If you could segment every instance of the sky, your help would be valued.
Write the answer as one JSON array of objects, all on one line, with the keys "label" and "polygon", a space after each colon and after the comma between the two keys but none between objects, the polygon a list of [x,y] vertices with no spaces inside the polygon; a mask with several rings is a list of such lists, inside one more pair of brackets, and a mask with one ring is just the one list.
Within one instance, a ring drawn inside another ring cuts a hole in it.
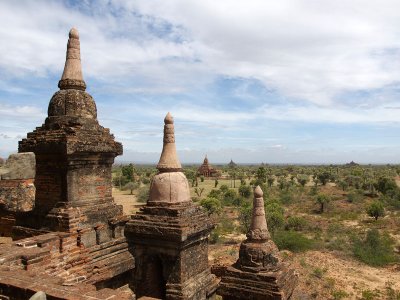
[{"label": "sky", "polygon": [[108,128],[124,146],[124,155],[118,158],[118,162],[157,163],[162,147],[163,118],[169,110],[174,117],[178,155],[182,163],[201,163],[206,153],[211,163],[227,163],[232,159],[238,163],[346,163],[352,160],[361,163],[400,163],[400,1],[341,0],[333,1],[303,0],[201,0],[183,0],[47,1],[1,0],[0,9],[0,158],[18,151],[18,142],[45,120],[49,101],[55,92],[64,67],[69,28],[76,27],[80,33],[82,65],[87,90],[96,100],[99,123]]}]

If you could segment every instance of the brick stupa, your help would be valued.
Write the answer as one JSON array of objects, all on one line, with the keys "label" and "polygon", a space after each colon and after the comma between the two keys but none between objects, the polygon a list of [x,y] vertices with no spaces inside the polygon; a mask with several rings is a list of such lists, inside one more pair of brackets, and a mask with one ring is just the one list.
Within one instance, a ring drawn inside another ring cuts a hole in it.
[{"label": "brick stupa", "polygon": [[181,165],[178,159],[176,151],[173,119],[169,112],[165,118],[163,148],[157,168],[159,172],[152,180],[147,205],[127,223],[125,229],[125,234],[129,242],[134,245],[134,255],[136,263],[134,281],[134,290],[138,298],[145,296],[160,299],[183,299],[187,300],[208,299],[214,299],[218,280],[211,274],[208,262],[208,237],[214,225],[210,221],[202,208],[191,201],[189,186],[186,178],[181,169]]},{"label": "brick stupa", "polygon": [[133,294],[126,285],[131,281],[134,264],[134,259],[124,235],[124,227],[129,218],[122,214],[122,206],[114,204],[112,193],[111,168],[116,156],[122,154],[122,145],[114,140],[114,136],[98,123],[96,106],[92,97],[85,91],[86,85],[82,76],[79,35],[77,29],[72,29],[69,34],[65,67],[62,77],[58,85],[60,89],[53,95],[48,108],[48,116],[43,125],[27,135],[19,144],[19,153],[34,152],[36,160],[36,170],[35,181],[36,191],[33,210],[29,211],[18,209],[16,216],[16,226],[12,226],[13,244],[0,245],[0,294],[7,299],[28,299],[39,290],[45,292],[48,299],[134,299]]},{"label": "brick stupa", "polygon": [[290,268],[289,264],[282,261],[278,249],[275,244],[271,239],[267,226],[265,215],[263,195],[261,188],[257,186],[254,191],[253,211],[250,229],[247,235],[247,239],[241,243],[239,254],[239,258],[235,264],[229,267],[224,271],[219,288],[217,293],[225,300],[253,299],[262,300],[284,300],[290,298],[297,283],[298,277],[294,270]]},{"label": "brick stupa", "polygon": [[99,223],[108,223],[109,219],[122,215],[122,207],[115,204],[112,197],[111,168],[115,157],[122,154],[122,145],[114,140],[114,137],[107,128],[100,126],[97,117],[97,111],[95,102],[91,95],[85,91],[86,85],[83,79],[80,55],[80,43],[78,31],[73,28],[69,33],[65,65],[62,77],[58,84],[59,90],[53,95],[48,108],[48,116],[43,125],[27,135],[27,138],[19,142],[19,152],[34,152],[36,157],[36,176],[35,180],[36,190],[35,208],[29,216],[18,220],[18,225],[31,228],[71,232]]}]

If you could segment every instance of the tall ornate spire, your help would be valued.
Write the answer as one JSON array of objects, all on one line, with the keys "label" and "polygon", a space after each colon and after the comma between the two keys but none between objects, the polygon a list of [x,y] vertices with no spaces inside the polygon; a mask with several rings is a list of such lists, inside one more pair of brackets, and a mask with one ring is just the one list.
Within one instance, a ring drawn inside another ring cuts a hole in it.
[{"label": "tall ornate spire", "polygon": [[250,229],[246,236],[249,240],[254,241],[264,241],[269,239],[270,235],[267,226],[265,214],[263,195],[263,191],[261,190],[260,186],[257,186],[254,191],[253,209],[252,218]]},{"label": "tall ornate spire", "polygon": [[66,60],[64,69],[61,80],[59,81],[58,86],[61,90],[66,89],[73,89],[84,90],[86,89],[86,85],[83,79],[81,63],[80,54],[80,43],[78,29],[72,28],[69,33],[69,38],[67,46]]},{"label": "tall ornate spire", "polygon": [[157,168],[160,172],[176,172],[181,171],[181,164],[179,161],[176,150],[174,130],[174,123],[172,115],[168,112],[164,120],[165,125],[164,126],[164,130],[163,147],[160,159]]}]

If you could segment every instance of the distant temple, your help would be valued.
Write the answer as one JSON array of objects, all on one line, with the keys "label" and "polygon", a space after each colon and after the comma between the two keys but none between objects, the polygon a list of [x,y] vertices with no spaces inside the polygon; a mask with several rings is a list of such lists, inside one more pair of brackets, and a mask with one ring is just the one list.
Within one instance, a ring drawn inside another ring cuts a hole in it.
[{"label": "distant temple", "polygon": [[229,168],[233,168],[237,167],[237,164],[232,161],[234,160],[231,159],[228,165]]},{"label": "distant temple", "polygon": [[352,162],[345,164],[348,166],[357,166],[360,164],[353,162],[355,161],[350,161]]},{"label": "distant temple", "polygon": [[207,156],[207,154],[204,159],[203,164],[200,166],[198,170],[198,174],[199,174],[205,177],[210,177],[217,176],[218,172],[217,170],[212,167],[209,163]]}]

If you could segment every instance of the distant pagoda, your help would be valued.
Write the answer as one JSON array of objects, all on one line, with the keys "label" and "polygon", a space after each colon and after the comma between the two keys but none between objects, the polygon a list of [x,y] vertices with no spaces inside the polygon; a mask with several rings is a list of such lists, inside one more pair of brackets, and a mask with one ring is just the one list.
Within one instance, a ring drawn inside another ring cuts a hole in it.
[{"label": "distant pagoda", "polygon": [[198,174],[199,174],[205,177],[213,177],[217,175],[218,173],[218,171],[212,167],[209,163],[207,156],[207,154],[204,159],[203,164],[200,166],[198,170]]},{"label": "distant pagoda", "polygon": [[234,162],[233,161],[232,159],[231,159],[228,165],[229,168],[236,168],[237,166],[238,165]]}]

